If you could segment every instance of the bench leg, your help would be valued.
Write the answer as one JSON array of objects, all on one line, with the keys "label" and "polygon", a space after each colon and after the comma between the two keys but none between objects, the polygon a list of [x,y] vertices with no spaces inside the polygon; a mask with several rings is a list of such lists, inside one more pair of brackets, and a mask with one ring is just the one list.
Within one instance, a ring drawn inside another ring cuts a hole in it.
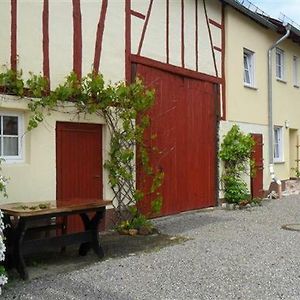
[{"label": "bench leg", "polygon": [[[68,219],[65,215],[65,217],[62,217],[62,223],[61,234],[63,235],[67,234],[67,225]],[[66,248],[64,245],[62,248],[61,246],[60,253],[64,253],[66,252]]]},{"label": "bench leg", "polygon": [[21,217],[16,227],[14,234],[15,235],[13,251],[13,259],[15,263],[16,268],[21,278],[25,280],[29,278],[25,263],[23,255],[23,251],[22,246],[23,241],[26,230],[26,226],[25,222]]},{"label": "bench leg", "polygon": [[84,225],[85,231],[92,231],[92,241],[87,243],[82,243],[80,246],[79,251],[79,255],[84,256],[86,255],[88,251],[92,248],[99,258],[103,258],[104,257],[104,253],[102,248],[100,244],[100,242],[98,230],[98,226],[100,222],[104,215],[104,211],[97,211],[93,217],[93,218],[89,219],[88,215],[84,213],[79,215],[81,218]]}]

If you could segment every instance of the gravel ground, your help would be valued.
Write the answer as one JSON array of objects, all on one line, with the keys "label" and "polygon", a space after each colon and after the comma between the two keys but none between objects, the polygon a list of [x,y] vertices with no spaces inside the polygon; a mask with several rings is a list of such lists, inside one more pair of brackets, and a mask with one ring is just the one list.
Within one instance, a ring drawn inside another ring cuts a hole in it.
[{"label": "gravel ground", "polygon": [[250,210],[226,211],[219,209],[206,212],[201,211],[181,214],[176,216],[163,218],[155,221],[162,232],[172,235],[181,235],[191,238],[187,242],[148,253],[141,253],[123,258],[109,259],[84,269],[46,278],[42,278],[20,284],[4,292],[3,299],[92,299],[118,300],[133,299],[253,299],[300,299],[300,231],[289,231],[281,229],[282,224],[300,223],[300,196],[290,196],[281,200],[266,201],[262,207],[255,207]]}]

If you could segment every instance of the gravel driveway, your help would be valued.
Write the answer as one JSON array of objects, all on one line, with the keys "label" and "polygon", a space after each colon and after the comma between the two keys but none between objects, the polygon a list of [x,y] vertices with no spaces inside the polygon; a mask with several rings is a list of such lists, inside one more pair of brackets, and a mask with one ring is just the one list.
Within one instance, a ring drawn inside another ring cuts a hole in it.
[{"label": "gravel driveway", "polygon": [[300,231],[289,231],[281,229],[282,224],[300,223],[300,196],[290,196],[281,200],[266,201],[262,207],[255,207],[248,211],[226,211],[219,209],[206,212],[201,211],[182,214],[156,220],[158,228],[165,234],[187,236],[191,239],[184,243],[164,248],[158,251],[143,253],[128,257],[111,259],[95,264],[90,267],[76,271],[31,281],[7,290],[2,297],[6,299],[61,299],[102,299],[106,300],[145,299],[263,299],[300,299]]}]

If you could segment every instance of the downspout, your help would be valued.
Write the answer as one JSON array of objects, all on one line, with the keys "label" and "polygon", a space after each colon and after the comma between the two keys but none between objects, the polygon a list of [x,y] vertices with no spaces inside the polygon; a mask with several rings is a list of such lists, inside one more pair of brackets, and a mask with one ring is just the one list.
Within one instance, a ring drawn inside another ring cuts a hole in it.
[{"label": "downspout", "polygon": [[287,24],[286,29],[286,34],[283,36],[270,47],[268,51],[268,120],[269,142],[269,169],[272,180],[273,181],[277,183],[279,187],[279,197],[281,197],[281,183],[280,179],[277,178],[274,171],[274,165],[273,142],[274,138],[273,123],[273,109],[272,88],[272,50],[276,47],[282,42],[286,39],[287,39],[290,34],[291,26]]}]

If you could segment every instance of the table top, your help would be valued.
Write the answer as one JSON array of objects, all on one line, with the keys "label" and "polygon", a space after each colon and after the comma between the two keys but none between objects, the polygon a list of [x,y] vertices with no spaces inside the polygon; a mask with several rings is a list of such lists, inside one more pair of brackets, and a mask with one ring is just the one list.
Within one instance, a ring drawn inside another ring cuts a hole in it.
[{"label": "table top", "polygon": [[1,212],[8,214],[12,216],[21,217],[27,217],[41,215],[45,215],[49,214],[74,212],[85,211],[90,211],[110,205],[112,202],[111,200],[95,199],[89,199],[87,202],[87,199],[71,198],[73,199],[66,199],[57,203],[57,201],[50,201],[28,202],[21,202],[5,204],[0,205]]}]

